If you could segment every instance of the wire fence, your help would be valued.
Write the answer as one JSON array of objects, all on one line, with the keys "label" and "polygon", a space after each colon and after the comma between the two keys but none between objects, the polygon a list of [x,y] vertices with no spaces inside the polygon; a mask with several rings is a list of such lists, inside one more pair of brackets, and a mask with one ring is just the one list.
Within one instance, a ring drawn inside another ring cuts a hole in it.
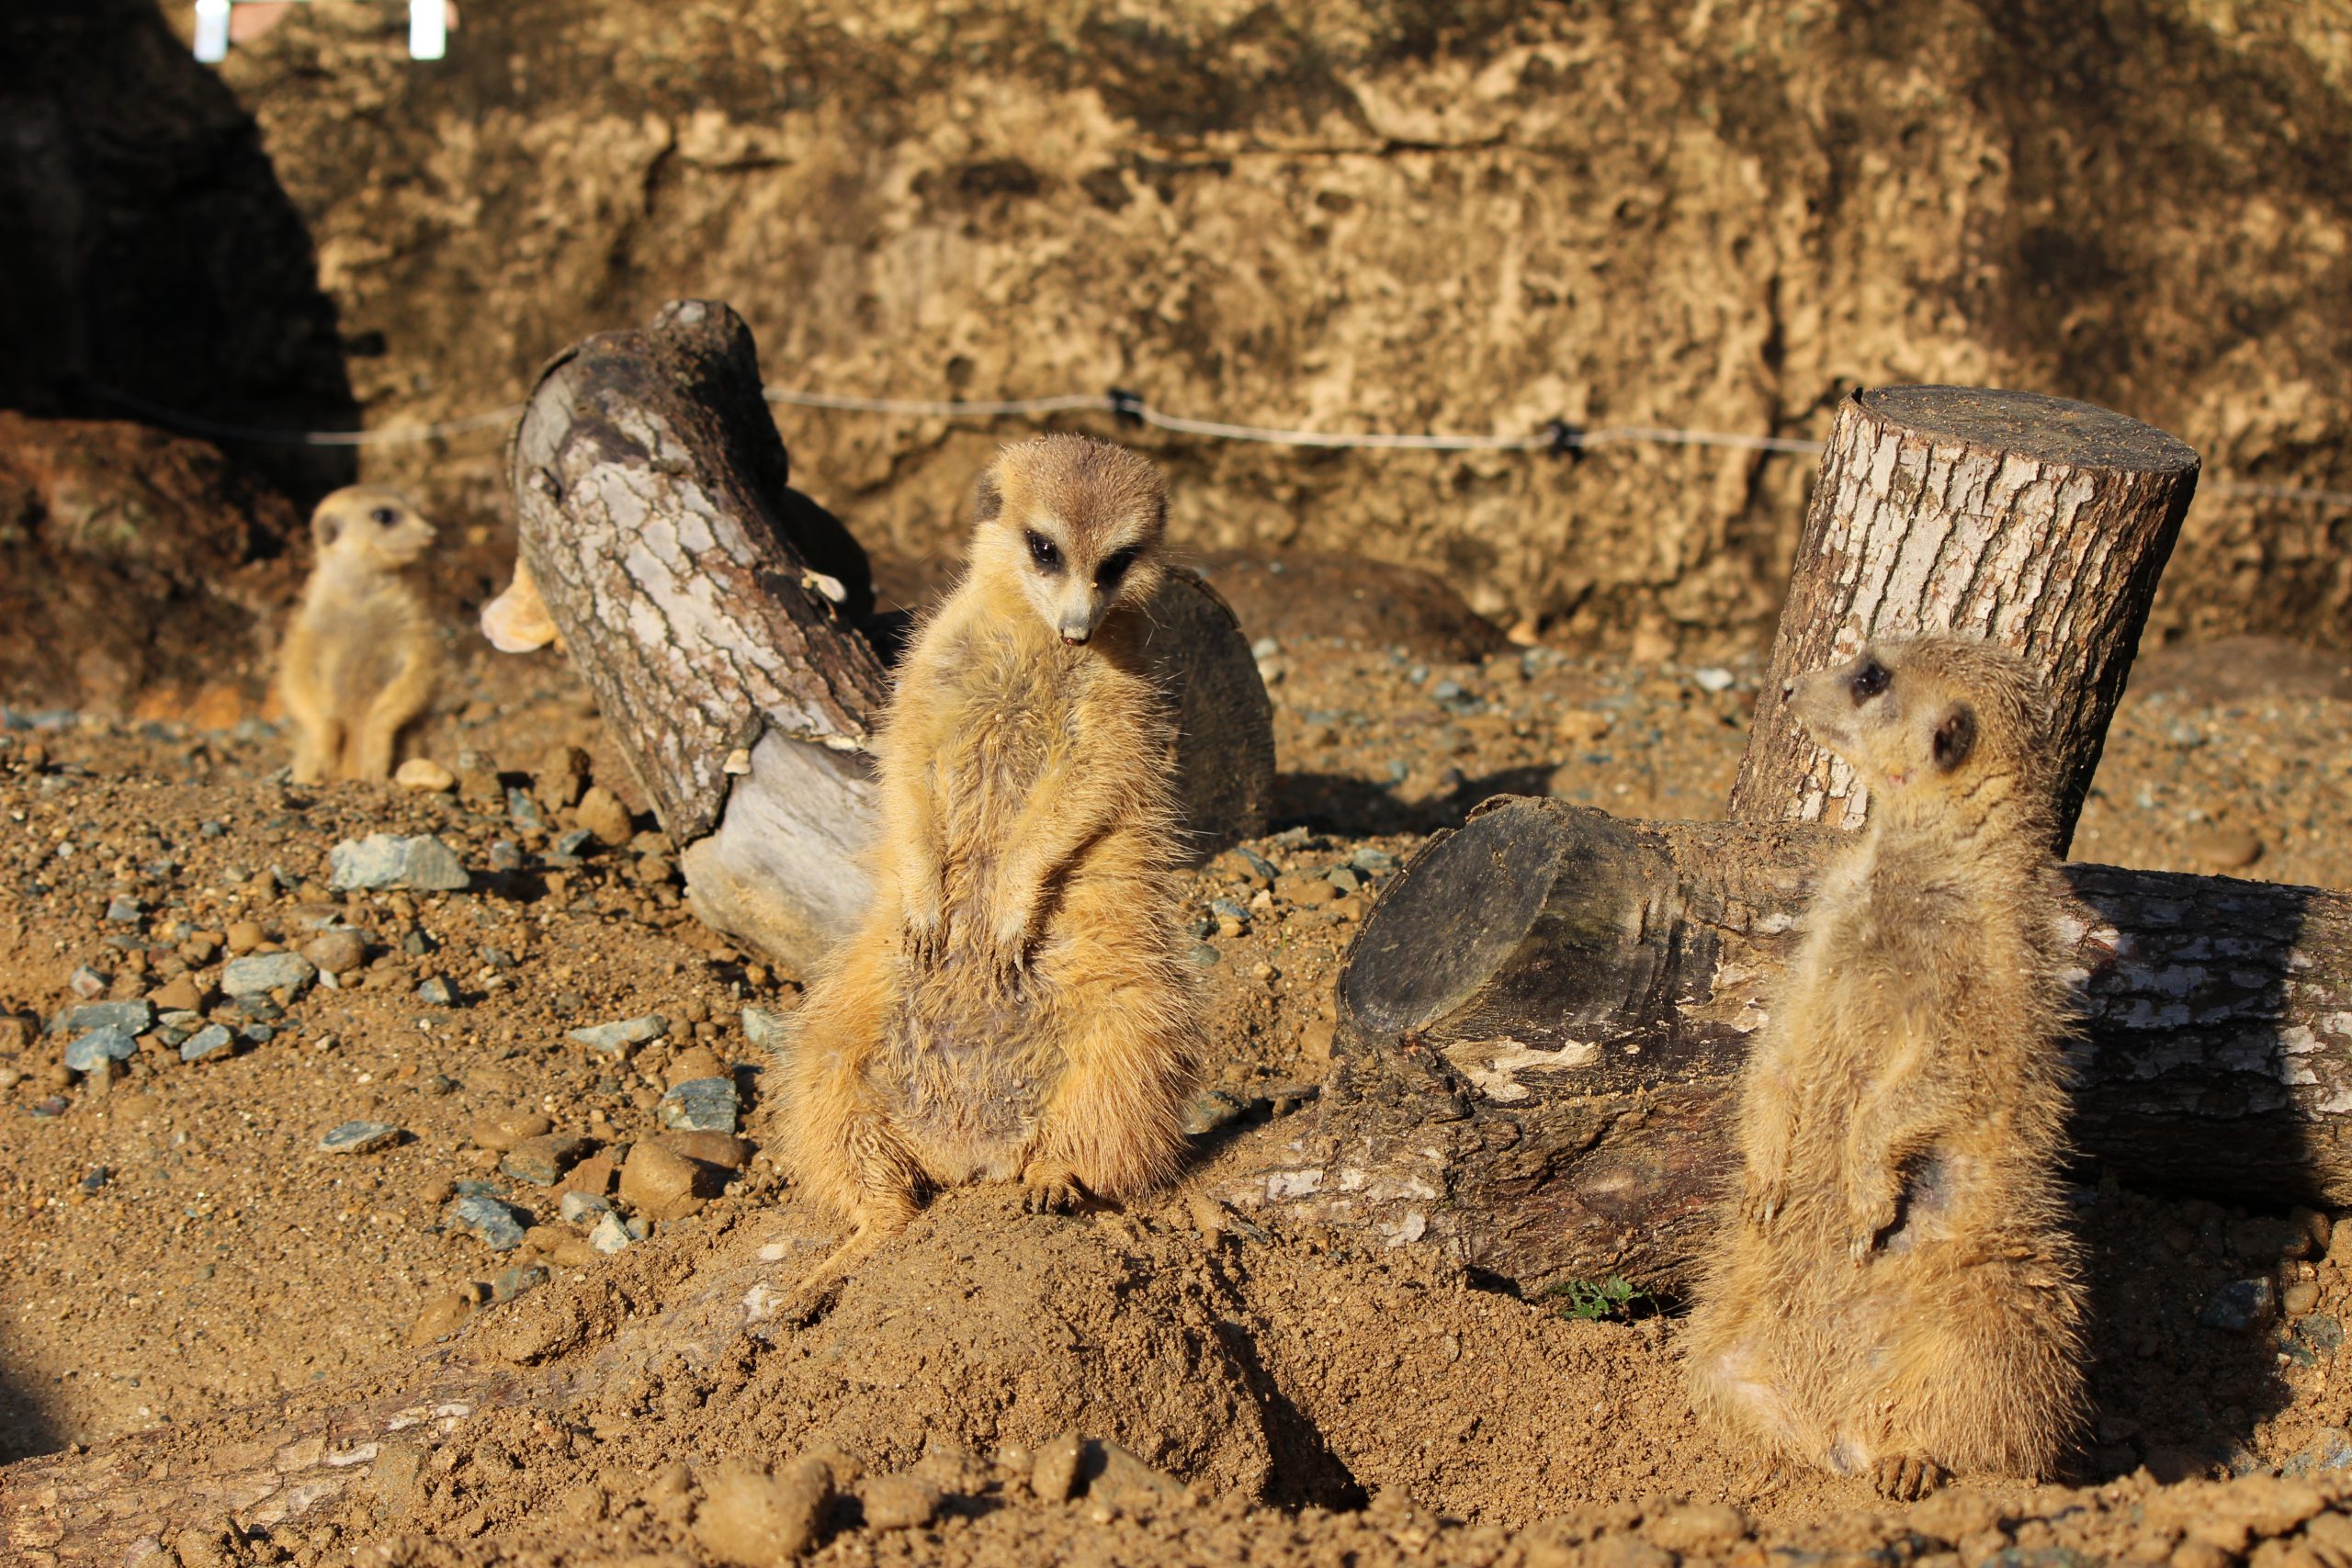
[{"label": "wire fence", "polygon": [[[770,386],[763,389],[770,403],[814,410],[927,419],[1038,418],[1060,412],[1104,412],[1125,423],[1215,440],[1319,449],[1574,454],[1611,446],[1642,445],[1721,448],[1769,454],[1818,455],[1824,443],[1813,439],[1665,426],[1578,426],[1559,419],[1531,434],[1327,432],[1234,423],[1170,413],[1124,389],[1008,400],[927,400],[867,397]],[[525,405],[515,404],[458,419],[351,431],[266,430],[224,423],[154,405],[134,394],[98,388],[99,395],[163,426],[209,438],[251,443],[341,448],[424,443],[508,425],[521,415]],[[2222,479],[2200,480],[2198,496],[2352,508],[2352,491]]]}]

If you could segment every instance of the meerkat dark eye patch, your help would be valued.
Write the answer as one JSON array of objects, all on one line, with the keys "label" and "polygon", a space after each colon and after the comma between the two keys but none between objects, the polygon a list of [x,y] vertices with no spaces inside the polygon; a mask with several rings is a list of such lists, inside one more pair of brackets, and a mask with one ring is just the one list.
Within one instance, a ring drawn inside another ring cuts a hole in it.
[{"label": "meerkat dark eye patch", "polygon": [[1025,541],[1032,558],[1040,570],[1051,575],[1060,573],[1062,563],[1060,552],[1052,541],[1035,530],[1027,530],[1025,534]]},{"label": "meerkat dark eye patch", "polygon": [[1139,556],[1139,550],[1133,547],[1114,552],[1102,562],[1097,571],[1097,585],[1106,591],[1114,588],[1119,583]]},{"label": "meerkat dark eye patch", "polygon": [[1939,771],[1950,773],[1966,761],[1973,750],[1977,732],[1977,723],[1973,708],[1960,704],[1947,713],[1938,724],[1932,737],[1931,746],[1934,761]]},{"label": "meerkat dark eye patch", "polygon": [[394,509],[388,507],[379,507],[372,510],[369,514],[372,521],[380,526],[390,526],[398,521],[398,513]]},{"label": "meerkat dark eye patch", "polygon": [[1882,694],[1890,684],[1891,675],[1884,666],[1873,659],[1864,662],[1849,679],[1854,702],[1858,706]]}]

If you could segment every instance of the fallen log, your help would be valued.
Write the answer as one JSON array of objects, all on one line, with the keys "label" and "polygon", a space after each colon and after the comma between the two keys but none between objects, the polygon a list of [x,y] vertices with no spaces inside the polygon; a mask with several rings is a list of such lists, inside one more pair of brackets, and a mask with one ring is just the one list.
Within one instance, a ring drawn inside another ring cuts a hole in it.
[{"label": "fallen log", "polygon": [[[1553,800],[1499,797],[1416,853],[1367,917],[1339,979],[1335,1068],[1304,1132],[1226,1195],[1394,1241],[1437,1240],[1483,1269],[1529,1287],[1619,1273],[1667,1290],[1683,1281],[1732,1162],[1728,1125],[1748,1038],[1764,1020],[1768,986],[1789,958],[1814,874],[1844,835],[1823,826],[1632,822]],[[2083,1006],[2075,1135],[2085,1160],[2135,1185],[2246,1203],[2352,1205],[2352,896],[2198,875],[2072,864],[2065,869],[2081,908],[2072,941]]]},{"label": "fallen log", "polygon": [[[797,973],[850,929],[868,893],[857,855],[875,814],[872,744],[902,625],[874,617],[867,559],[847,528],[790,486],[788,458],[767,410],[750,330],[723,304],[689,300],[667,305],[647,330],[592,336],[543,371],[509,447],[520,545],[517,581],[486,620],[503,647],[555,637],[589,685],[618,748],[673,841],[694,909],[707,923]],[[1174,572],[1150,607],[1154,662],[1180,716],[1179,778],[1192,846],[1200,859],[1263,830],[1274,772],[1271,705],[1235,617],[1196,574]]]},{"label": "fallen log", "polygon": [[1783,681],[1850,657],[1865,641],[1953,628],[1980,634],[2022,655],[2042,673],[2052,694],[2059,794],[2058,852],[2068,844],[2164,567],[2194,491],[2199,464],[2194,450],[2156,428],[2090,405],[2023,392],[1947,387],[1903,387],[1860,391],[1840,405],[1808,508],[1748,746],[1731,795],[1730,816],[1747,821],[1807,820],[1858,825],[1869,805],[1848,767],[1806,739],[1780,702]]}]

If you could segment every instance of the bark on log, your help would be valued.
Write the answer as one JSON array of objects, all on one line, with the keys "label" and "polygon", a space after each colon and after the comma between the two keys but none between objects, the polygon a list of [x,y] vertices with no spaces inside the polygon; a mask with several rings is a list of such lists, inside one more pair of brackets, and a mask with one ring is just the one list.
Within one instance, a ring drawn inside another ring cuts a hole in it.
[{"label": "bark on log", "polygon": [[[1748,1036],[1762,1021],[1766,984],[1785,964],[1814,874],[1843,835],[1822,826],[1629,822],[1553,800],[1500,797],[1418,852],[1367,918],[1339,980],[1338,1065],[1304,1134],[1228,1195],[1396,1240],[1438,1238],[1478,1266],[1527,1286],[1620,1273],[1666,1288],[1683,1280],[1718,1187],[1731,1173],[1728,1119]],[[2076,864],[2065,869],[2083,908],[2075,941],[2085,1007],[2075,1134],[2082,1155],[2137,1184],[2239,1201],[2352,1203],[2352,897],[2331,891]]]},{"label": "bark on log", "polygon": [[2086,404],[2021,392],[1945,387],[1906,387],[1860,392],[1841,406],[1822,459],[1748,746],[1730,799],[1736,820],[1859,823],[1868,802],[1846,764],[1812,744],[1784,710],[1779,693],[1787,678],[1847,659],[1871,637],[1898,638],[1927,630],[1974,631],[2021,653],[2041,671],[2052,691],[2060,789],[2059,853],[2068,843],[2161,573],[2195,488],[2199,460],[2192,449],[2155,428]]},{"label": "bark on log", "polygon": [[[870,739],[888,690],[889,628],[872,620],[867,561],[847,529],[788,486],[788,461],[767,410],[750,331],[725,305],[686,300],[667,306],[647,331],[594,336],[556,360],[542,376],[509,447],[522,560],[567,653],[587,680],[617,745],[675,842],[693,906],[703,920],[798,973],[851,927],[868,893],[856,855],[875,812]],[[1183,726],[1178,765],[1194,850],[1203,856],[1263,830],[1274,769],[1270,703],[1234,616],[1197,576],[1173,572],[1153,606],[1153,650]]]}]

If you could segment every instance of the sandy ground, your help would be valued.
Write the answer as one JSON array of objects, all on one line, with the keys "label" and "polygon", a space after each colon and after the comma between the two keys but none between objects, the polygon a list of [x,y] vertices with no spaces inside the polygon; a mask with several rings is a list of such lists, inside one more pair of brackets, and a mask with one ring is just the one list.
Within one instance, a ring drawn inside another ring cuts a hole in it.
[{"label": "sandy ground", "polygon": [[[1353,923],[1419,838],[1494,791],[1554,792],[1628,816],[1713,817],[1743,746],[1757,667],[1643,666],[1519,649],[1468,665],[1304,641],[1266,650],[1283,768],[1276,833],[1250,847],[1286,874],[1356,870],[1362,891],[1309,907],[1286,876],[1245,922],[1211,903],[1255,896],[1230,856],[1193,884],[1217,1042],[1203,1122],[1199,1172],[1183,1188],[1124,1213],[1038,1219],[986,1190],[943,1200],[816,1325],[693,1337],[678,1326],[788,1278],[835,1230],[797,1204],[758,1145],[768,1110],[744,1009],[790,1010],[798,985],[731,950],[688,917],[650,818],[628,842],[548,863],[577,812],[543,788],[535,827],[496,799],[367,786],[288,787],[277,735],[69,721],[8,728],[0,756],[0,1458],[141,1437],[141,1452],[185,1463],[281,1408],[322,1409],[473,1365],[530,1366],[537,1393],[424,1435],[407,1470],[292,1526],[193,1519],[184,1562],[697,1562],[725,1556],[727,1521],[802,1487],[820,1562],[1668,1562],[1799,1553],[2024,1563],[2352,1561],[2352,1522],[2322,1508],[2352,1477],[2339,1343],[2352,1293],[2329,1215],[2245,1213],[2105,1186],[2084,1201],[2098,1296],[2096,1433],[2065,1487],[1965,1486],[1903,1512],[1856,1483],[1759,1466],[1697,1428],[1678,1394],[1672,1314],[1591,1320],[1480,1286],[1442,1257],[1259,1226],[1194,1196],[1295,1110],[1328,1059],[1330,983]],[[2075,849],[2079,858],[2352,886],[2346,679],[2338,660],[2263,644],[2151,658],[2119,716]],[[435,759],[485,753],[523,793],[553,747],[597,748],[594,710],[559,660],[473,660],[417,740]],[[696,1195],[668,1194],[649,1236],[609,1257],[560,1213],[562,1191],[606,1195],[624,1148],[664,1139],[699,1158]],[[465,893],[330,893],[328,848],[371,832],[435,833],[478,874]],[[69,1074],[45,1021],[85,1000],[145,998],[164,1014],[117,1073]],[[340,976],[238,1003],[219,994],[231,954],[303,949],[338,927],[356,934]],[[673,1082],[732,1077],[750,1144],[679,1144],[658,1109]],[[448,1217],[470,1190],[528,1213],[521,1245],[496,1252]],[[2199,1321],[2225,1285],[2267,1278],[2282,1310],[2245,1332]],[[567,1032],[651,1014],[657,1039],[601,1052]],[[399,1129],[389,1147],[330,1155],[321,1135],[354,1120]],[[218,1021],[232,1049],[184,1064],[177,1040]],[[1121,1445],[1055,1455],[1062,1433]]]}]

